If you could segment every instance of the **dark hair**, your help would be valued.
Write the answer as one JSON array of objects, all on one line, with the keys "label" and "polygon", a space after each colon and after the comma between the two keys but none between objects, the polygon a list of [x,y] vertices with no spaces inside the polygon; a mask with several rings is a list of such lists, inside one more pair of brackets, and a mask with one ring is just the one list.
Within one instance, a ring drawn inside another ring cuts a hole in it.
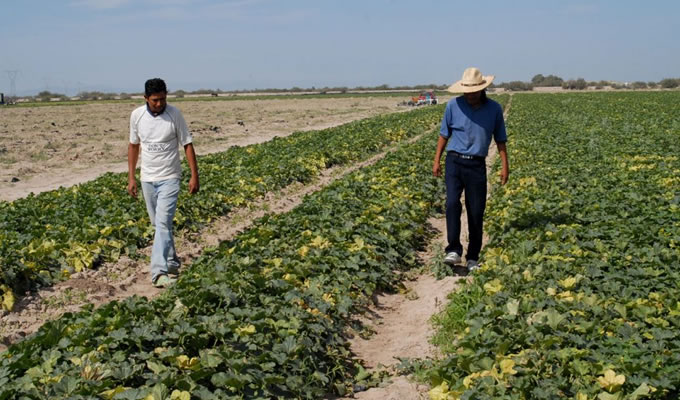
[{"label": "dark hair", "polygon": [[480,101],[483,105],[484,104],[488,101],[487,93],[487,90],[485,89],[483,89],[481,94]]},{"label": "dark hair", "polygon": [[167,88],[165,83],[162,79],[158,78],[154,78],[146,81],[145,84],[145,96],[148,97],[156,93],[167,93]]}]

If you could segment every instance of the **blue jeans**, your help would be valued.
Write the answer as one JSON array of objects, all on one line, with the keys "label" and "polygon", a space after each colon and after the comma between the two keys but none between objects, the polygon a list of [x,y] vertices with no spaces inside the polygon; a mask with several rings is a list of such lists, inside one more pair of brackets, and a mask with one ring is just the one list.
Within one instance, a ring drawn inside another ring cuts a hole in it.
[{"label": "blue jeans", "polygon": [[173,219],[175,214],[180,187],[180,179],[169,179],[156,182],[142,182],[142,189],[148,213],[151,223],[155,228],[150,267],[152,276],[152,281],[155,281],[160,275],[177,272],[180,264],[175,249],[173,235]]},{"label": "blue jeans", "polygon": [[481,159],[470,160],[458,158],[450,154],[446,156],[445,173],[445,178],[447,194],[446,209],[447,241],[446,252],[455,252],[462,256],[463,247],[460,240],[462,207],[460,199],[464,190],[465,193],[465,205],[468,219],[469,241],[466,257],[467,260],[479,260],[479,254],[481,250],[483,230],[483,218],[486,206],[487,180],[485,161]]}]

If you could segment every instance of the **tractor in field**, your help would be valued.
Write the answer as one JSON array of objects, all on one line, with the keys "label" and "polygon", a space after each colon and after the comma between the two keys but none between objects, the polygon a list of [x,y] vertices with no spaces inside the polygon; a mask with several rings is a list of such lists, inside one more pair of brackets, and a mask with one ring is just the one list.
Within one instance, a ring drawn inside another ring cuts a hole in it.
[{"label": "tractor in field", "polygon": [[433,91],[426,91],[417,96],[412,97],[410,101],[409,99],[408,105],[414,106],[427,105],[437,105],[437,97]]}]

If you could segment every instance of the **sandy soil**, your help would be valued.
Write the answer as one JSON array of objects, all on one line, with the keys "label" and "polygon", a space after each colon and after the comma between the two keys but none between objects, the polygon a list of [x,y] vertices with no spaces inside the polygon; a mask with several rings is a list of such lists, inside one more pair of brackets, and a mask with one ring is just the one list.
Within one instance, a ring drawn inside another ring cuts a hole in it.
[{"label": "sandy soil", "polygon": [[[105,172],[127,172],[126,162],[130,112],[144,102],[133,100],[127,103],[106,103],[68,106],[16,107],[0,107],[0,200],[10,201],[27,195],[91,180]],[[392,97],[358,97],[353,98],[207,101],[185,101],[173,103],[182,110],[193,135],[196,151],[200,155],[224,150],[234,145],[245,145],[266,141],[275,136],[286,136],[296,131],[321,129],[384,113],[409,109],[397,104],[403,99]]]}]

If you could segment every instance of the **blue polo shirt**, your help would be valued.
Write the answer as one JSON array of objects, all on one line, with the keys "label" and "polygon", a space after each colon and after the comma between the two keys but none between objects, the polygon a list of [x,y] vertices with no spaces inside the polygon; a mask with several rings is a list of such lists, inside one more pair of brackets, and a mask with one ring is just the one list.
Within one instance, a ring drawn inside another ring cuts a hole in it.
[{"label": "blue polo shirt", "polygon": [[445,151],[454,151],[465,155],[486,157],[492,136],[496,143],[506,142],[507,138],[502,108],[499,103],[489,99],[477,109],[470,107],[463,95],[449,101],[446,107],[439,134],[448,141]]}]

